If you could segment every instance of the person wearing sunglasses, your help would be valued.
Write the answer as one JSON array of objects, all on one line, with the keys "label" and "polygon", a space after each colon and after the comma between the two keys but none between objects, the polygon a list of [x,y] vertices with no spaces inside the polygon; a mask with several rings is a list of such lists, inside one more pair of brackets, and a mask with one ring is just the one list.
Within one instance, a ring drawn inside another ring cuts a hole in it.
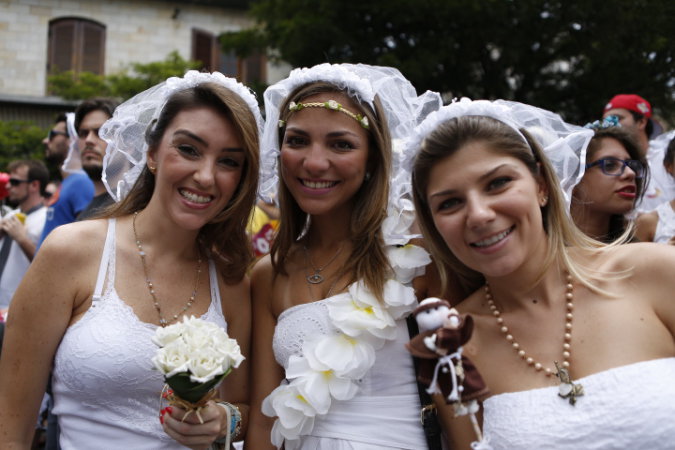
[{"label": "person wearing sunglasses", "polygon": [[639,150],[645,155],[650,172],[649,182],[645,187],[645,192],[641,201],[636,204],[635,211],[640,214],[651,211],[661,204],[675,198],[675,179],[669,175],[662,164],[665,146],[659,144],[662,135],[663,128],[653,116],[653,110],[650,102],[638,95],[632,94],[620,94],[613,97],[605,106],[603,112],[603,118],[615,117],[623,128],[629,131],[637,143]]},{"label": "person wearing sunglasses", "polygon": [[78,214],[76,220],[82,220],[95,217],[98,213],[114,203],[112,198],[104,186],[102,178],[103,158],[106,152],[107,142],[99,136],[99,130],[106,121],[111,118],[119,102],[115,99],[98,97],[83,101],[76,109],[74,123],[77,134],[76,145],[72,146],[64,167],[67,171],[74,168],[73,164],[80,165],[94,184],[94,196],[90,203]]},{"label": "person wearing sunglasses", "polygon": [[9,200],[18,207],[0,219],[0,310],[7,308],[15,291],[34,256],[37,242],[40,237],[45,223],[46,213],[42,200],[42,194],[49,178],[49,174],[45,164],[37,160],[16,160],[9,163],[8,170],[10,176],[8,184]]},{"label": "person wearing sunglasses", "polygon": [[570,211],[576,225],[589,236],[604,242],[613,242],[630,228],[628,216],[642,197],[647,184],[649,171],[646,159],[633,137],[628,131],[617,126],[596,129],[587,150],[584,176],[573,191]]},{"label": "person wearing sunglasses", "polygon": [[62,182],[57,195],[49,203],[47,211],[47,218],[38,245],[38,249],[49,233],[55,228],[61,225],[73,222],[77,216],[91,201],[94,195],[94,185],[87,175],[82,171],[81,165],[67,171],[64,162],[66,161],[72,141],[69,136],[75,135],[73,123],[74,119],[74,113],[58,115],[54,124],[48,135],[43,141],[45,148],[45,158],[48,164],[58,167]]}]

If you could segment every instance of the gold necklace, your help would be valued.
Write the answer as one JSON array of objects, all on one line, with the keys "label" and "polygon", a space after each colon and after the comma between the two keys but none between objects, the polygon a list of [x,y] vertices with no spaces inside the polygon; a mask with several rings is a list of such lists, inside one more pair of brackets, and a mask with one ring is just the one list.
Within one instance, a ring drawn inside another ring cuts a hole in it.
[{"label": "gold necklace", "polygon": [[307,246],[303,244],[303,248],[305,253],[306,265],[309,264],[314,272],[313,274],[306,275],[306,279],[309,284],[319,284],[323,282],[324,278],[320,273],[331,264],[338,256],[343,248],[343,244],[341,244],[337,251],[329,261],[321,267],[316,267],[312,261]]},{"label": "gold necklace", "polygon": [[559,394],[560,396],[569,400],[570,404],[574,405],[576,401],[576,397],[583,395],[583,386],[572,381],[569,375],[572,330],[573,312],[573,289],[572,278],[570,274],[566,272],[566,289],[565,298],[566,302],[565,329],[563,340],[562,363],[554,362],[556,370],[544,366],[526,353],[525,351],[510,332],[504,321],[499,310],[494,302],[489,283],[486,282],[485,289],[485,296],[488,306],[496,320],[497,324],[505,338],[511,345],[521,359],[525,361],[528,366],[532,367],[538,372],[543,372],[546,377],[550,377],[554,375],[559,378],[561,382]]},{"label": "gold necklace", "polygon": [[148,274],[146,259],[146,254],[143,249],[142,244],[138,236],[136,228],[136,219],[138,215],[138,211],[133,213],[132,224],[135,241],[142,264],[146,283],[150,294],[153,300],[153,304],[158,314],[160,326],[165,327],[178,319],[180,314],[185,313],[192,305],[196,298],[202,262],[201,255],[198,250],[198,257],[197,264],[194,287],[191,295],[188,301],[179,314],[175,314],[170,320],[165,319],[162,314],[160,304],[156,296],[153,284]]}]

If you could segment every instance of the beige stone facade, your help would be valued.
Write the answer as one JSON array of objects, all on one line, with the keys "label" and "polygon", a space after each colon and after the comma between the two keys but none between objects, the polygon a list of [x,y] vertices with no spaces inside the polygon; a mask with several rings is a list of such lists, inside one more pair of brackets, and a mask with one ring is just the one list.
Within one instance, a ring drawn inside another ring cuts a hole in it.
[{"label": "beige stone facade", "polygon": [[[162,60],[173,50],[177,50],[181,56],[187,59],[191,59],[192,30],[196,28],[217,35],[225,31],[236,30],[249,26],[251,22],[244,9],[208,5],[217,3],[224,4],[229,2],[195,2],[148,0],[0,0],[0,95],[43,97],[46,93],[48,39],[49,21],[59,18],[76,18],[93,20],[106,26],[104,71],[108,74],[122,70],[131,62],[148,62]],[[288,74],[288,68],[269,67],[268,81],[272,82]]]}]

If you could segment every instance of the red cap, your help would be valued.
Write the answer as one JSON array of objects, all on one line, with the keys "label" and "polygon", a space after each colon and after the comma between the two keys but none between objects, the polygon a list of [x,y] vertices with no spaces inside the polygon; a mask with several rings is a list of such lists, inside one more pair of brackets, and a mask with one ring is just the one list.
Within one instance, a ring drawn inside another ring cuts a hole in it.
[{"label": "red cap", "polygon": [[633,94],[619,94],[612,98],[605,106],[604,111],[605,112],[611,109],[618,109],[616,108],[626,109],[643,115],[648,118],[651,118],[652,114],[652,109],[650,103],[640,96]]},{"label": "red cap", "polygon": [[0,173],[0,200],[4,199],[5,198],[9,195],[8,187],[10,175],[6,173]]}]

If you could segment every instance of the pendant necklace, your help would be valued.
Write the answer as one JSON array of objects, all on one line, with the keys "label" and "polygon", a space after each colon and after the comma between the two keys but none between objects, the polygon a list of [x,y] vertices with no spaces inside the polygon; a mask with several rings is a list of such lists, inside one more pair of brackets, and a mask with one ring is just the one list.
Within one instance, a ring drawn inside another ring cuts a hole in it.
[{"label": "pendant necklace", "polygon": [[559,396],[568,400],[571,405],[575,404],[578,397],[584,395],[583,385],[573,382],[569,374],[572,332],[573,308],[573,289],[572,278],[570,274],[566,272],[566,290],[565,299],[566,303],[565,328],[563,340],[562,363],[554,360],[555,370],[544,366],[529,356],[515,339],[501,316],[501,313],[494,302],[489,283],[486,282],[485,288],[485,296],[488,306],[496,320],[497,324],[505,338],[511,345],[521,359],[529,366],[538,372],[542,372],[547,377],[554,375],[559,378],[560,382],[559,389]]},{"label": "pendant necklace", "polygon": [[329,266],[332,262],[336,260],[342,249],[343,245],[341,244],[337,251],[329,261],[321,267],[316,267],[312,261],[307,246],[303,244],[303,248],[305,253],[306,265],[309,264],[314,272],[314,274],[306,275],[306,279],[309,284],[319,284],[323,282],[324,278],[321,274],[322,271]]},{"label": "pendant necklace", "polygon": [[153,305],[158,313],[160,326],[164,327],[178,320],[179,314],[184,313],[191,307],[195,300],[197,293],[202,261],[200,252],[198,251],[197,265],[194,286],[191,296],[186,304],[182,309],[181,313],[176,314],[168,320],[162,315],[160,303],[156,296],[153,284],[148,274],[148,270],[146,260],[146,254],[142,247],[142,243],[138,236],[136,228],[136,219],[138,215],[138,211],[133,213],[132,225],[135,241],[142,264],[145,277],[146,284],[153,301]]}]

